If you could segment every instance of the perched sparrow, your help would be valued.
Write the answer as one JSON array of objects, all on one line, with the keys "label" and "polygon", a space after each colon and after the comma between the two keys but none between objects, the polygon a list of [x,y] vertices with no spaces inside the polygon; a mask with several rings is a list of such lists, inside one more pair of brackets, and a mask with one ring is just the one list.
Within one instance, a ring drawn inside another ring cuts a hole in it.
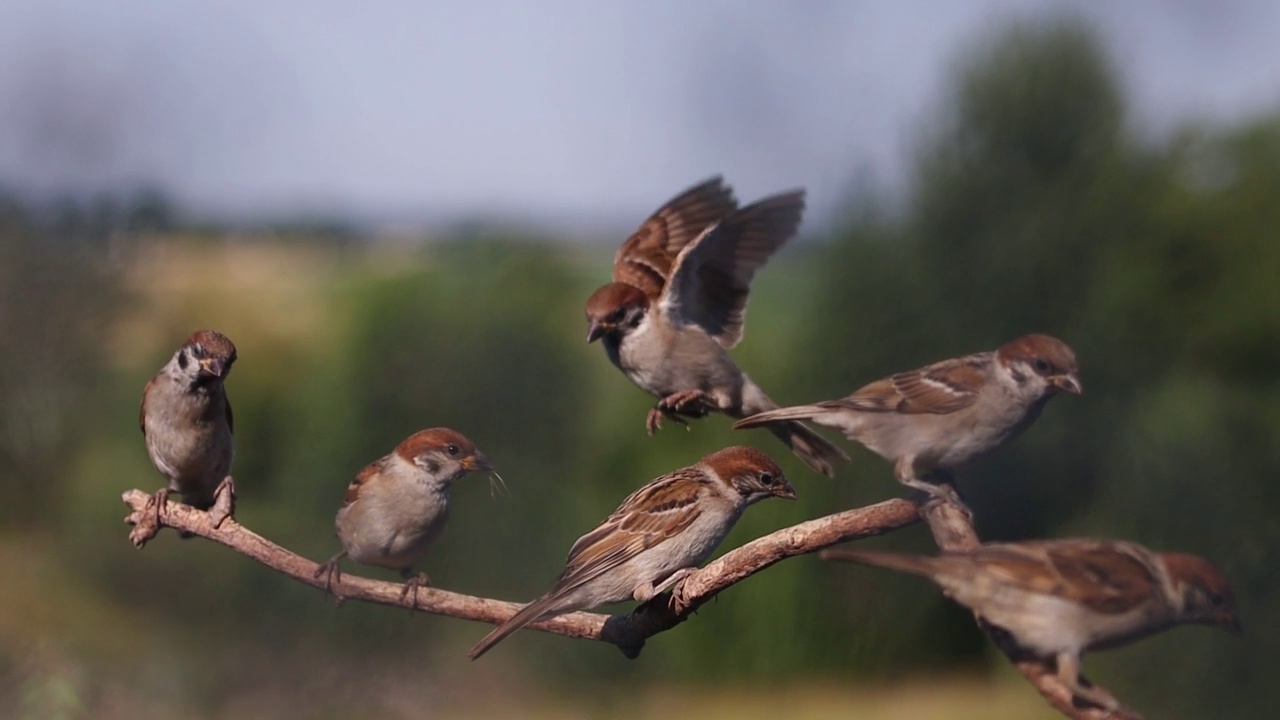
[{"label": "perched sparrow", "polygon": [[200,330],[193,333],[178,349],[166,365],[146,384],[142,398],[139,419],[150,460],[169,483],[156,493],[149,504],[155,506],[156,520],[171,491],[180,493],[185,504],[208,511],[221,496],[226,501],[218,503],[216,525],[229,514],[234,492],[230,471],[234,455],[232,410],[223,384],[237,356],[235,347],[226,336],[211,330]]},{"label": "perched sparrow", "polygon": [[793,499],[796,494],[779,467],[766,454],[740,445],[714,452],[695,464],[660,477],[631,494],[602,524],[576,541],[570,550],[564,570],[548,593],[532,602],[481,640],[468,654],[474,660],[510,634],[533,621],[630,599],[646,602],[696,570],[718,546],[748,505],[770,497]]},{"label": "perched sparrow", "polygon": [[316,579],[324,576],[327,590],[340,575],[337,563],[346,555],[360,563],[398,570],[407,581],[401,593],[402,601],[412,589],[416,598],[417,588],[430,584],[426,574],[412,575],[411,569],[443,530],[449,513],[449,491],[452,483],[472,471],[492,472],[493,466],[468,438],[449,428],[432,428],[415,433],[403,441],[389,454],[365,467],[349,485],[335,520],[336,531],[345,549],[319,567],[315,574]]},{"label": "perched sparrow", "polygon": [[971,551],[947,553],[933,557],[862,551],[824,551],[821,557],[876,565],[928,577],[941,586],[947,596],[972,610],[985,621],[1006,631],[1021,648],[1043,659],[1056,661],[1058,677],[1075,695],[1112,711],[1121,707],[1108,693],[1080,683],[1080,662],[1083,651],[1120,646],[1180,623],[1218,624],[1238,634],[1240,629],[1234,597],[1225,577],[1204,558],[1185,553],[1155,553],[1137,544],[1114,540],[1066,539],[983,545]]},{"label": "perched sparrow", "polygon": [[[596,290],[586,303],[589,343],[600,339],[609,358],[634,384],[660,399],[645,423],[650,435],[660,428],[663,415],[683,423],[682,416],[699,418],[714,410],[739,418],[778,407],[732,360],[726,350],[736,345],[742,336],[750,283],[756,270],[796,232],[804,207],[803,190],[775,195],[738,210],[731,190],[717,177],[684,191],[657,211],[622,245],[615,258],[612,282]],[[848,460],[848,455],[796,421],[771,425],[768,429],[814,470],[832,476],[834,459]]]},{"label": "perched sparrow", "polygon": [[923,477],[933,474],[945,479],[951,470],[993,450],[1014,438],[1037,418],[1048,400],[1060,391],[1082,393],[1074,352],[1064,342],[1046,335],[1031,334],[1011,341],[994,351],[946,360],[873,382],[842,399],[763,412],[736,423],[734,428],[747,428],[783,421],[808,420],[838,430],[894,464],[897,481],[968,510],[951,488],[924,481]]}]

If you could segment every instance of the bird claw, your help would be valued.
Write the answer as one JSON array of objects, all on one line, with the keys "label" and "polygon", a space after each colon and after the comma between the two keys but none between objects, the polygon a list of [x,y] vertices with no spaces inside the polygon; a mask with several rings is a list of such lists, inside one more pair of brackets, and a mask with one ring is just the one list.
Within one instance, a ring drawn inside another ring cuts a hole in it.
[{"label": "bird claw", "polygon": [[210,522],[215,529],[219,529],[225,520],[234,517],[235,502],[236,496],[233,478],[229,475],[223,479],[214,491],[214,503],[209,510]]},{"label": "bird claw", "polygon": [[647,433],[651,438],[662,426],[662,420],[664,416],[684,426],[688,429],[688,423],[682,418],[672,412],[656,407],[649,410],[646,422],[646,429]]},{"label": "bird claw", "polygon": [[660,399],[656,406],[650,410],[646,422],[647,433],[651,436],[661,428],[661,422],[664,417],[679,423],[689,429],[688,423],[683,417],[698,419],[704,417],[711,412],[714,406],[709,396],[700,390],[690,390],[670,394]]},{"label": "bird claw", "polygon": [[1078,675],[1073,682],[1064,678],[1064,683],[1072,693],[1073,704],[1079,705],[1080,701],[1100,708],[1108,713],[1108,717],[1116,717],[1135,720],[1142,720],[1142,715],[1125,706],[1111,693],[1104,688],[1092,684],[1083,675]]},{"label": "bird claw", "polygon": [[928,514],[941,505],[948,505],[962,513],[965,517],[967,523],[972,526],[975,518],[973,511],[963,502],[953,488],[946,486],[937,486],[938,492],[930,493],[930,497],[925,502],[921,508],[922,513]]},{"label": "bird claw", "polygon": [[672,413],[676,413],[694,418],[705,417],[714,405],[707,394],[699,390],[689,390],[671,394],[661,399],[658,404],[659,409]]},{"label": "bird claw", "polygon": [[168,488],[162,488],[150,496],[142,509],[130,515],[125,521],[134,522],[134,527],[129,536],[130,541],[139,549],[156,536],[163,525],[160,520],[161,514],[167,504],[169,492]]},{"label": "bird claw", "polygon": [[320,565],[314,573],[312,578],[319,579],[324,578],[324,585],[323,589],[326,594],[334,597],[336,604],[340,606],[343,602],[344,598],[332,589],[335,582],[340,583],[342,574],[338,562],[346,555],[345,551],[339,553]]},{"label": "bird claw", "polygon": [[678,616],[683,614],[692,604],[692,599],[688,595],[685,588],[686,584],[685,580],[681,579],[672,588],[669,607]]},{"label": "bird claw", "polygon": [[949,505],[962,513],[971,527],[975,517],[973,511],[964,503],[955,487],[949,483],[949,476],[945,477],[943,482],[931,482],[919,479],[909,475],[900,475],[897,480],[905,486],[923,492],[928,496],[923,504],[919,506],[922,516],[927,516],[942,505]]},{"label": "bird claw", "polygon": [[411,577],[405,574],[406,580],[400,592],[399,598],[402,603],[412,594],[412,604],[410,608],[411,614],[417,609],[419,588],[430,587],[431,581],[428,575],[423,571]]}]

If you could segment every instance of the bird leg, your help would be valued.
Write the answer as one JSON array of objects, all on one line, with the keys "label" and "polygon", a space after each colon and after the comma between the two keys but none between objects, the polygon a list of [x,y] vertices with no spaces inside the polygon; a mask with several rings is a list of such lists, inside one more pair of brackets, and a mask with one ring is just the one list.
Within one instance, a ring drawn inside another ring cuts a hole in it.
[{"label": "bird leg", "polygon": [[661,421],[664,416],[675,421],[687,426],[687,422],[680,416],[692,418],[703,418],[717,406],[710,396],[700,390],[688,390],[670,394],[660,399],[655,408],[650,410],[646,423],[646,428],[651,436],[661,427]]},{"label": "bird leg", "polygon": [[700,568],[694,567],[687,567],[676,571],[653,589],[653,594],[656,595],[664,591],[668,588],[675,586],[680,583],[690,575],[696,572]]},{"label": "bird leg", "polygon": [[416,610],[418,603],[418,597],[419,589],[423,587],[430,587],[431,581],[427,573],[419,572],[415,576],[410,568],[401,569],[401,575],[405,582],[400,593],[400,601],[403,602],[412,593],[412,602],[411,613]]},{"label": "bird leg", "polygon": [[930,498],[925,502],[925,507],[941,502],[947,503],[964,513],[971,525],[975,516],[972,511],[961,499],[954,487],[950,483],[950,474],[934,473],[943,484],[922,480],[916,477],[913,463],[900,461],[895,469],[895,477],[903,485],[927,494]]},{"label": "bird leg", "polygon": [[223,522],[234,515],[235,501],[235,488],[232,476],[228,475],[221,482],[214,491],[214,502],[209,511],[211,523],[215,529],[220,528]]},{"label": "bird leg", "polygon": [[315,579],[324,578],[324,590],[326,594],[333,595],[337,603],[341,604],[343,598],[332,590],[334,582],[340,582],[341,578],[341,571],[339,567],[339,561],[348,555],[345,550],[335,555],[327,561],[319,566],[313,575]]},{"label": "bird leg", "polygon": [[1080,659],[1077,654],[1069,652],[1058,653],[1056,660],[1057,674],[1060,681],[1072,694],[1074,698],[1078,698],[1112,713],[1125,713],[1138,717],[1142,717],[1125,707],[1110,693],[1104,689],[1090,684],[1080,673]]},{"label": "bird leg", "polygon": [[642,604],[634,612],[638,613],[647,611],[651,606],[655,604],[659,595],[669,587],[675,586],[672,592],[672,598],[668,600],[668,604],[673,607],[682,607],[687,604],[682,594],[677,598],[683,585],[682,581],[689,575],[697,571],[696,567],[680,569],[658,584],[646,583],[637,587],[633,591],[633,598]]},{"label": "bird leg", "polygon": [[685,591],[686,579],[700,568],[692,567],[681,569],[675,573],[663,583],[662,587],[672,586],[669,607],[678,614],[690,605],[690,600]]},{"label": "bird leg", "polygon": [[143,509],[131,516],[134,520],[134,527],[129,536],[135,547],[140,548],[157,535],[162,526],[160,517],[167,504],[170,490],[166,487],[158,490],[148,498],[147,502]]}]

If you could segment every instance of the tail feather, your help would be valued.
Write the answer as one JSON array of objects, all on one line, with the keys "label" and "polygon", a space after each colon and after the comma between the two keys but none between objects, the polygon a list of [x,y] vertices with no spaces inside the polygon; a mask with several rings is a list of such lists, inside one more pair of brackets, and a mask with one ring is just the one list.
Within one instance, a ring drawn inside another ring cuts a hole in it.
[{"label": "tail feather", "polygon": [[924,556],[872,551],[850,550],[825,550],[820,553],[820,557],[825,560],[833,560],[859,563],[877,566],[932,578],[937,574],[937,558]]},{"label": "tail feather", "polygon": [[757,413],[738,421],[733,425],[734,429],[745,429],[780,421],[799,420],[805,420],[826,412],[826,409],[817,405],[801,405],[781,408],[776,408]]},{"label": "tail feather", "polygon": [[744,375],[743,394],[740,410],[735,416],[748,416],[734,424],[735,429],[767,424],[767,429],[787,446],[798,457],[814,470],[829,477],[834,477],[834,462],[850,460],[846,453],[804,425],[794,420],[807,418],[824,410],[816,406],[802,406],[781,408],[757,385]]},{"label": "tail feather", "polygon": [[499,642],[518,630],[531,623],[546,617],[552,617],[568,612],[570,608],[555,608],[554,605],[562,598],[549,595],[532,602],[525,606],[509,619],[494,629],[478,642],[468,653],[469,659],[476,660]]},{"label": "tail feather", "polygon": [[798,422],[791,421],[768,425],[767,429],[791,449],[793,453],[814,470],[829,477],[834,477],[834,464],[837,460],[846,462],[851,459],[846,452],[831,443],[806,426]]}]

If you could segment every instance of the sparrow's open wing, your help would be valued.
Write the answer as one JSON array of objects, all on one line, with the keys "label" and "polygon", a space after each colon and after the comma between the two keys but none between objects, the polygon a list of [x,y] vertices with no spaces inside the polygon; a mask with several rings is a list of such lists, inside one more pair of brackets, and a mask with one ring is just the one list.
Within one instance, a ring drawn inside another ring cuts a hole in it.
[{"label": "sparrow's open wing", "polygon": [[635,286],[647,294],[652,302],[656,302],[666,285],[677,257],[681,250],[708,227],[730,214],[738,206],[731,190],[718,175],[689,188],[670,200],[646,220],[622,245],[615,256],[613,275],[613,281]]},{"label": "sparrow's open wing", "polygon": [[773,253],[794,236],[799,226],[804,211],[804,190],[798,190],[772,196],[737,210],[700,234],[681,251],[671,272],[669,282],[658,303],[662,312],[676,322],[700,326],[723,347],[730,348],[738,343],[742,335],[751,281],[756,271],[766,263]]}]

